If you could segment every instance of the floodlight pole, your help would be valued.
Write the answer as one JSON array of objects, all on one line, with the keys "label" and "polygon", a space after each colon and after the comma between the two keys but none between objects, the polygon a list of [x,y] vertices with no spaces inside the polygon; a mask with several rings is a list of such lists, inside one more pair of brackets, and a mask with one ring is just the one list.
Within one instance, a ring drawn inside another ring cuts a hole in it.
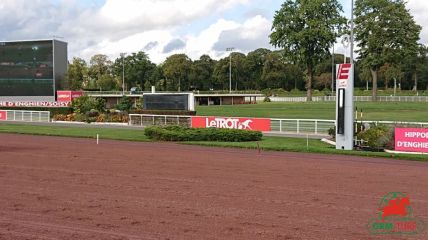
[{"label": "floodlight pole", "polygon": [[354,0],[351,0],[351,24],[350,31],[351,29],[350,38],[350,63],[353,64],[353,60],[354,42]]},{"label": "floodlight pole", "polygon": [[229,93],[233,92],[232,91],[232,75],[231,71],[232,67],[231,56],[232,58],[232,51],[235,49],[232,47],[228,48],[226,48],[226,51],[230,51],[231,52],[229,56],[230,61],[229,68]]},{"label": "floodlight pole", "polygon": [[125,77],[124,64],[125,66],[124,62],[124,58],[126,54],[127,53],[121,53],[120,55],[122,58],[122,95],[125,95]]}]

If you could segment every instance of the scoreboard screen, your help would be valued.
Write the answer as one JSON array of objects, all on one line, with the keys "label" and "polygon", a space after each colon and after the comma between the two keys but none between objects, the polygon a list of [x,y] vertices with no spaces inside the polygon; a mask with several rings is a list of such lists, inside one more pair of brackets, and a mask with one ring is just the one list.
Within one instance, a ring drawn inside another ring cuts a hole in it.
[{"label": "scoreboard screen", "polygon": [[188,110],[189,108],[188,94],[144,94],[143,97],[143,105],[144,109],[149,110]]},{"label": "scoreboard screen", "polygon": [[54,92],[54,84],[53,57],[53,40],[47,40],[45,41],[33,41],[11,42],[0,42],[0,96],[52,96]]}]

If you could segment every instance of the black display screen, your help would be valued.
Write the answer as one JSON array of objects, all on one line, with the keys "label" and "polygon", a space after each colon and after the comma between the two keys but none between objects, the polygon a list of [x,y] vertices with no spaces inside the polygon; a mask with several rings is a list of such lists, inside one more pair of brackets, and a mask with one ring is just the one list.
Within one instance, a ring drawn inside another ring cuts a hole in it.
[{"label": "black display screen", "polygon": [[52,96],[54,91],[53,76],[53,41],[26,41],[24,42],[0,42],[0,96]]},{"label": "black display screen", "polygon": [[144,94],[143,97],[144,109],[151,110],[187,110],[188,108],[188,95],[184,94]]}]

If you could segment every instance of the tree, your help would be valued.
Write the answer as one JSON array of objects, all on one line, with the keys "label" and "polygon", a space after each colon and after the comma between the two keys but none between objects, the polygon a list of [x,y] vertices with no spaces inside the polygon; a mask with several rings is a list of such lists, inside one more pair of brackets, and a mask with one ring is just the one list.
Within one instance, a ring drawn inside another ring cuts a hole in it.
[{"label": "tree", "polygon": [[281,53],[277,51],[270,53],[266,55],[265,61],[263,65],[263,69],[261,78],[263,85],[267,88],[281,88],[289,90],[296,88],[303,82],[301,69],[297,66],[286,61]]},{"label": "tree", "polygon": [[111,67],[112,63],[109,59],[108,56],[101,54],[97,54],[93,56],[92,56],[90,60],[89,75],[90,77],[94,79],[98,79],[98,77],[102,75],[111,73]]},{"label": "tree", "polygon": [[355,13],[356,17],[355,21],[356,25],[355,32],[359,48],[358,53],[363,65],[370,69],[373,87],[372,90],[372,97],[375,102],[377,99],[377,94],[378,74],[380,67],[387,63],[395,65],[399,65],[402,59],[416,54],[417,48],[417,44],[421,27],[415,23],[413,18],[405,7],[404,0],[356,0]]},{"label": "tree", "polygon": [[227,58],[220,59],[215,65],[213,75],[214,83],[216,89],[220,88],[223,90],[229,89],[229,57],[225,57]]},{"label": "tree", "polygon": [[194,61],[192,65],[191,70],[189,75],[189,79],[190,83],[194,88],[199,89],[208,90],[213,88],[213,73],[215,64],[215,60],[211,59],[212,58],[207,55],[202,55],[199,60]]},{"label": "tree", "polygon": [[249,52],[246,58],[246,64],[245,68],[247,69],[249,77],[250,82],[249,80],[248,88],[256,89],[261,90],[261,89],[267,87],[263,85],[262,78],[263,69],[266,58],[266,57],[271,51],[267,49],[261,48],[260,48],[250,52]]},{"label": "tree", "polygon": [[88,79],[87,80],[88,74],[88,70],[87,63],[83,59],[74,57],[71,64],[69,64],[68,69],[67,76],[69,84],[71,90],[78,90],[82,89]]},{"label": "tree", "polygon": [[174,85],[176,86],[178,91],[181,91],[182,87],[184,89],[189,89],[190,85],[188,81],[188,76],[191,68],[192,62],[190,58],[187,55],[183,54],[176,54],[169,56],[165,61],[163,65],[163,69],[165,77],[174,81]]},{"label": "tree", "polygon": [[339,36],[343,31],[346,19],[339,14],[343,11],[341,5],[335,0],[286,0],[282,5],[281,9],[275,13],[272,28],[273,31],[270,36],[270,42],[276,47],[283,48],[285,56],[296,63],[304,65],[306,69],[307,91],[307,97],[308,101],[312,101],[312,84],[315,66],[329,55],[329,50]]},{"label": "tree", "polygon": [[122,80],[123,69],[125,73],[125,82],[127,86],[127,90],[128,88],[139,86],[142,90],[146,81],[150,81],[150,75],[153,69],[157,66],[151,62],[147,54],[141,51],[127,56],[124,58],[120,57],[116,59],[113,65],[114,72],[116,76],[120,77]]}]

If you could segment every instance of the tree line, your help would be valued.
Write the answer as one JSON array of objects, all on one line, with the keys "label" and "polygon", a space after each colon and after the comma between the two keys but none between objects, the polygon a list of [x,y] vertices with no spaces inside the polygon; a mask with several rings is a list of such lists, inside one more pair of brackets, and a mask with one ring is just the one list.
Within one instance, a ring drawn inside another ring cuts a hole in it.
[{"label": "tree line", "polygon": [[[186,54],[175,54],[170,56],[161,64],[152,63],[147,54],[142,51],[111,60],[105,55],[99,54],[93,56],[88,63],[79,58],[74,58],[69,65],[68,78],[71,89],[121,90],[123,78],[126,91],[134,87],[148,91],[154,85],[158,90],[169,91],[210,90],[229,90],[229,66],[231,62],[232,90],[257,90],[281,88],[288,91],[294,89],[305,90],[310,101],[313,89],[331,90],[331,84],[335,77],[332,71],[333,64],[343,63],[343,55],[331,53],[333,45],[340,36],[350,32],[349,20],[342,16],[342,7],[337,0],[319,0],[315,1],[299,0],[286,0],[275,14],[272,26],[272,32],[269,37],[271,44],[279,50],[272,51],[268,49],[260,48],[245,54],[233,51],[230,56],[216,60],[205,54],[196,60],[191,60]],[[426,46],[418,43],[421,27],[417,25],[402,0],[355,0],[355,35],[356,51],[355,88],[366,88],[369,84],[372,91],[372,95],[375,100],[378,87],[391,88],[395,82],[400,89],[428,90],[428,50]]]}]

